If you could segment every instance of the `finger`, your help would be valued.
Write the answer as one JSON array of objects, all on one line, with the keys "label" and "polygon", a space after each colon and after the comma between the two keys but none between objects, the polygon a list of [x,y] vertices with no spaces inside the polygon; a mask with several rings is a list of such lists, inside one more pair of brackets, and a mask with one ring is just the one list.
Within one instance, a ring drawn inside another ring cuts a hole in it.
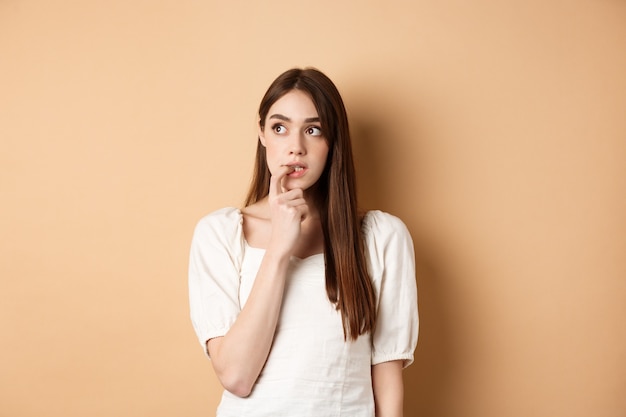
[{"label": "finger", "polygon": [[303,190],[299,188],[293,188],[295,189],[285,190],[281,195],[281,199],[285,201],[298,199],[304,197]]},{"label": "finger", "polygon": [[301,221],[303,221],[308,217],[309,213],[309,207],[303,199],[303,203],[302,204],[298,206],[298,208],[300,212],[301,217]]},{"label": "finger", "polygon": [[294,168],[287,166],[282,166],[277,174],[271,176],[269,194],[275,196],[286,191],[284,189],[282,186],[282,181],[285,176],[290,173],[293,172]]},{"label": "finger", "polygon": [[288,199],[283,199],[281,195],[281,200],[286,206],[291,207],[298,208],[298,210],[300,206],[307,205],[307,203],[305,199],[301,197],[300,198]]}]

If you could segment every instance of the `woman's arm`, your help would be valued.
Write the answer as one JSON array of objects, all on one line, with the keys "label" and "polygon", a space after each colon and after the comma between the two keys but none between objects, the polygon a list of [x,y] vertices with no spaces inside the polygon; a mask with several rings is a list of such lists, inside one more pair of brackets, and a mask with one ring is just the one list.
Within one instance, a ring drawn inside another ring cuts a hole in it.
[{"label": "woman's arm", "polygon": [[234,323],[225,336],[211,339],[207,342],[207,346],[215,372],[223,387],[230,392],[241,397],[245,397],[249,395],[266,361],[273,339],[281,306],[289,257],[275,257],[270,254],[266,254],[258,272],[247,302]]},{"label": "woman's arm", "polygon": [[372,381],[375,405],[375,417],[403,417],[403,400],[404,396],[402,372],[403,364],[402,359],[393,361],[385,362],[372,366]]},{"label": "woman's arm", "polygon": [[280,181],[293,168],[286,168],[270,180],[269,203],[271,214],[272,229],[269,243],[247,300],[233,325],[224,336],[211,339],[206,344],[217,376],[224,388],[237,396],[244,397],[249,395],[268,357],[274,336],[282,304],[288,266],[292,251],[300,234],[302,220],[308,212],[302,190],[298,189],[283,192]]}]

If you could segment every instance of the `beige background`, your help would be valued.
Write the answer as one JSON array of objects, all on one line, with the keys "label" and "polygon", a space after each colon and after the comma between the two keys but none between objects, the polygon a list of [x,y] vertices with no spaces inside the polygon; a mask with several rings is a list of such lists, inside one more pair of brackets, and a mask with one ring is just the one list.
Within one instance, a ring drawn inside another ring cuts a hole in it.
[{"label": "beige background", "polygon": [[525,1],[282,1],[250,2],[149,0],[43,1],[0,0],[0,417],[81,416],[212,416],[221,391],[188,320],[186,274],[188,250],[194,222],[210,210],[241,203],[250,177],[255,143],[255,109],[272,78],[291,66],[314,65],[326,72],[342,91],[352,119],[363,207],[389,210],[406,221],[416,243],[422,328],[415,364],[406,371],[406,416],[461,417],[618,417],[626,415],[626,163],[626,2],[617,0]]}]

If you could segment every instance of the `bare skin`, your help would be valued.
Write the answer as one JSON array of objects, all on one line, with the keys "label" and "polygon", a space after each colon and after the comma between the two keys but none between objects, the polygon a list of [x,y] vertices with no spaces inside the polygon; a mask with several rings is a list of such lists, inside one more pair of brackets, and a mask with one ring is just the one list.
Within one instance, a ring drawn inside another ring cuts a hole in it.
[{"label": "bare skin", "polygon": [[403,394],[402,361],[396,360],[374,365],[372,368],[372,381],[375,405],[375,417],[403,417]]},{"label": "bare skin", "polygon": [[[243,227],[244,235],[248,244],[253,247],[260,248],[265,248],[269,247],[272,234],[272,225],[271,210],[269,204],[269,199],[266,198],[254,204],[243,209],[242,212],[244,219]],[[300,236],[295,245],[292,251],[292,256],[302,259],[316,254],[323,253],[324,249],[323,234],[321,227],[319,216],[311,206],[307,204],[309,213],[300,223]]]}]

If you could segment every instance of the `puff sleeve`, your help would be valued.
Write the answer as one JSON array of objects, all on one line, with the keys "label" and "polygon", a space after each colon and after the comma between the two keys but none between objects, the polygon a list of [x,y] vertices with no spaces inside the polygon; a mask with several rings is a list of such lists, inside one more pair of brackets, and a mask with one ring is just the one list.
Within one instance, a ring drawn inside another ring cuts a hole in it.
[{"label": "puff sleeve", "polygon": [[376,328],[372,336],[372,365],[393,360],[403,360],[403,367],[409,366],[413,361],[418,335],[419,322],[417,304],[417,292],[415,272],[415,258],[413,244],[409,231],[400,219],[390,214],[379,211],[369,211],[366,216],[363,223],[369,271],[375,288],[377,300],[377,321]]},{"label": "puff sleeve", "polygon": [[240,311],[239,296],[240,270],[243,254],[243,243],[242,218],[241,212],[235,208],[224,208],[208,215],[201,219],[196,226],[192,240],[190,253],[188,277],[190,313],[193,326],[199,341],[208,355],[206,343],[209,339],[225,335],[235,321]]}]

